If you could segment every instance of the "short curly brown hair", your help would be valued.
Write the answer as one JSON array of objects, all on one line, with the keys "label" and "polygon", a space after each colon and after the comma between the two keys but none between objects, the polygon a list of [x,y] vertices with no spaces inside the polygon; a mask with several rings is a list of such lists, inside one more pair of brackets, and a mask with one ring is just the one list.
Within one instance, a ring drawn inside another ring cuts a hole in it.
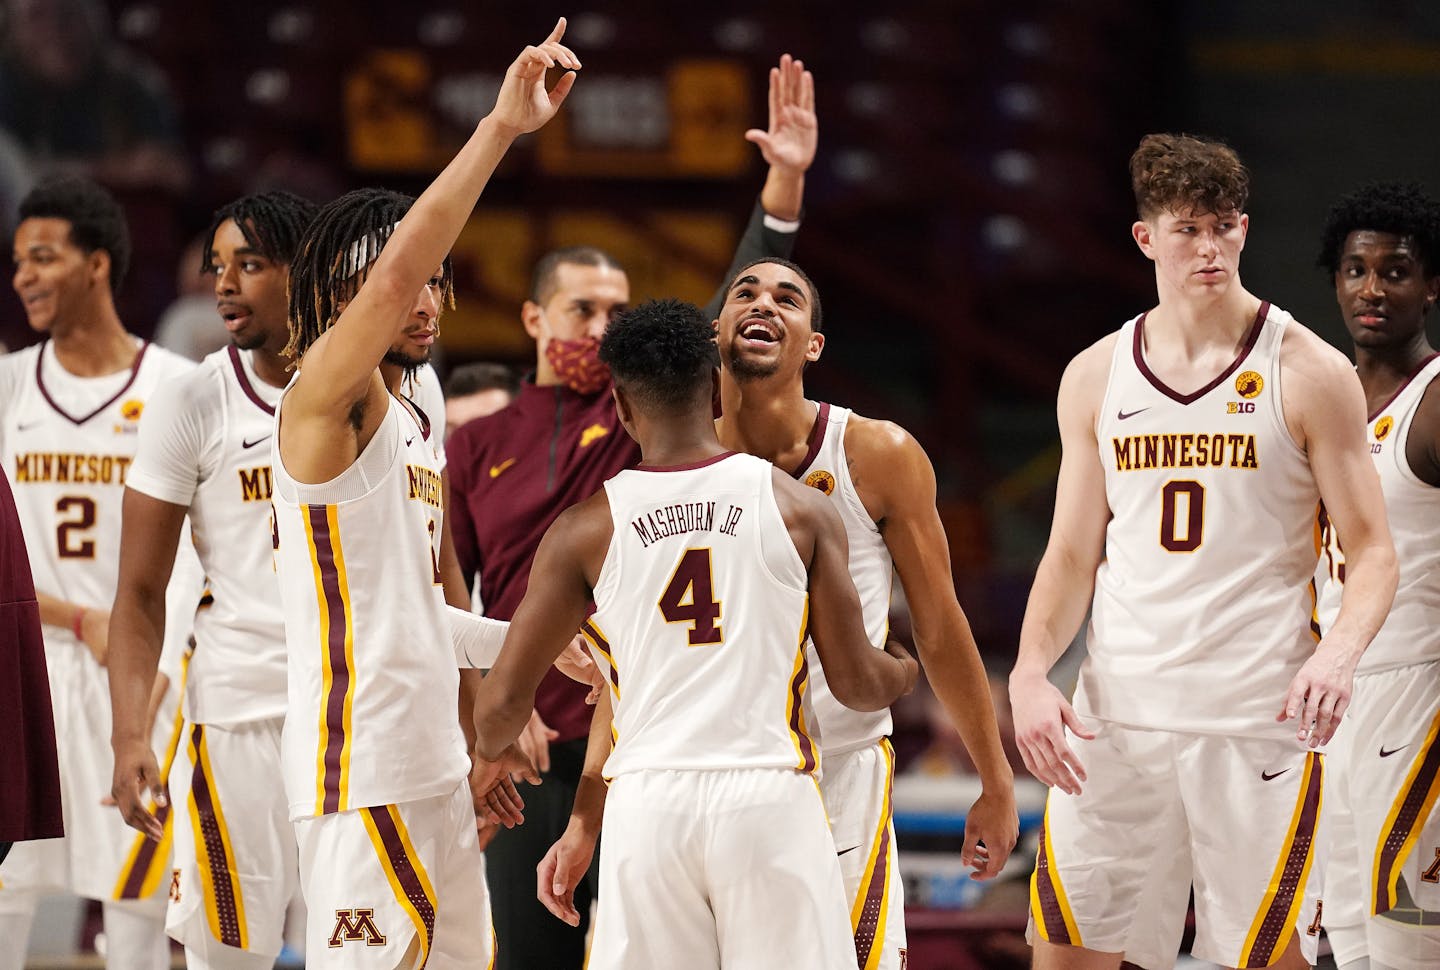
[{"label": "short curly brown hair", "polygon": [[1250,174],[1233,149],[1222,142],[1183,134],[1160,133],[1145,135],[1130,158],[1129,169],[1138,212],[1142,219],[1149,219],[1163,212],[1197,214],[1243,212],[1248,202]]}]

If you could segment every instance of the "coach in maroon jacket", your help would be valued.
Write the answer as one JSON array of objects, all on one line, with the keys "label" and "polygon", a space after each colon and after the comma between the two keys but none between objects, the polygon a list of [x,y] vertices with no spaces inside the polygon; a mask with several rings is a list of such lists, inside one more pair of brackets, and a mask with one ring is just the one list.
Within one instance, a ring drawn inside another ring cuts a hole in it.
[{"label": "coach in maroon jacket", "polygon": [[0,472],[0,861],[4,860],[14,842],[60,837],[64,835],[56,747],[49,685],[37,602],[19,518],[7,477]]},{"label": "coach in maroon jacket", "polygon": [[[537,345],[536,369],[509,407],[463,426],[446,442],[450,502],[446,517],[467,583],[472,586],[478,571],[485,615],[509,620],[525,594],[532,557],[544,532],[565,508],[592,495],[606,479],[639,462],[639,449],[617,421],[609,376],[597,356],[599,340],[610,320],[630,304],[629,283],[622,268],[600,249],[575,247],[552,252],[539,261],[521,319]],[[497,939],[496,970],[581,970],[592,880],[575,892],[582,923],[574,929],[553,918],[535,898],[535,867],[566,826],[583,762],[591,709],[584,703],[586,689],[553,670],[541,685],[528,734],[532,748],[539,748],[544,785],[526,791],[525,825],[499,833],[486,853]],[[755,257],[790,255],[801,210],[805,173],[814,159],[817,137],[812,78],[801,63],[786,55],[770,74],[770,128],[747,132],[747,139],[758,144],[770,167],[766,184],[724,280]],[[723,285],[706,311],[713,320],[723,299]]]}]

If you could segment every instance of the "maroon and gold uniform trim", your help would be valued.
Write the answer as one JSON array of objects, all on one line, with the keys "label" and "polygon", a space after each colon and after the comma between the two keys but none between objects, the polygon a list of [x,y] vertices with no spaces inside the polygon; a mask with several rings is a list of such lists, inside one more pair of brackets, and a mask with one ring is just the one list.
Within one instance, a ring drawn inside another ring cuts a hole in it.
[{"label": "maroon and gold uniform trim", "polygon": [[801,619],[798,648],[787,697],[787,722],[797,754],[796,770],[806,773],[814,773],[819,763],[818,754],[805,722],[804,699],[808,683],[808,667],[806,645],[809,602],[807,595]]},{"label": "maroon and gold uniform trim", "polygon": [[1323,760],[1317,752],[1307,754],[1304,770],[1288,836],[1280,854],[1266,893],[1253,921],[1236,967],[1257,968],[1269,966],[1284,949],[1295,926],[1299,908],[1303,901],[1303,890],[1314,858],[1313,843],[1322,800]]},{"label": "maroon and gold uniform trim", "polygon": [[140,346],[131,367],[128,378],[120,389],[112,396],[81,417],[73,415],[58,403],[50,394],[43,377],[44,345],[36,355],[36,384],[42,396],[54,411],[75,425],[82,425],[103,412],[121,398],[132,386],[137,378],[144,358],[150,346],[150,342],[143,342]]},{"label": "maroon and gold uniform trim", "polygon": [[189,802],[189,810],[197,851],[197,863],[202,885],[207,919],[212,935],[224,945],[248,950],[243,895],[232,842],[220,803],[211,781],[212,776],[203,725],[192,725],[189,748],[193,769]]},{"label": "maroon and gold uniform trim", "polygon": [[373,845],[397,901],[411,919],[420,942],[420,957],[415,970],[425,967],[433,940],[436,909],[436,893],[412,842],[396,805],[387,805],[374,808],[363,808],[360,812]]},{"label": "maroon and gold uniform trim", "polygon": [[1054,862],[1053,843],[1048,825],[1048,804],[1042,827],[1036,865],[1031,881],[1031,914],[1036,930],[1041,938],[1051,943],[1075,946],[1084,945]]},{"label": "maroon and gold uniform trim", "polygon": [[[162,824],[163,833],[161,841],[157,843],[142,833],[137,833],[118,878],[113,897],[120,900],[148,898],[158,887],[161,878],[167,868],[173,840],[173,819],[169,801],[162,807],[147,798],[147,807]],[[162,781],[167,782],[183,733],[183,720],[181,705],[177,703],[172,729],[161,769]],[[177,686],[179,694],[184,695],[190,657],[188,652],[182,660],[180,677]]]},{"label": "maroon and gold uniform trim", "polygon": [[1420,752],[1413,761],[1399,792],[1387,816],[1376,851],[1372,887],[1372,913],[1378,916],[1395,907],[1399,879],[1404,862],[1414,849],[1425,820],[1429,818],[1440,795],[1440,713],[1437,713],[1430,726]]},{"label": "maroon and gold uniform trim", "polygon": [[337,507],[332,505],[311,505],[303,507],[307,541],[313,569],[320,627],[319,644],[322,656],[323,692],[318,728],[316,815],[349,810],[349,766],[351,754],[351,724],[354,695],[354,645],[353,614],[338,524]]},{"label": "maroon and gold uniform trim", "polygon": [[[890,867],[891,855],[894,850],[891,825],[894,753],[888,739],[881,739],[879,745],[886,763],[887,772],[882,806],[877,827],[872,837],[870,854],[857,896],[852,905],[851,920],[859,970],[876,970],[881,962],[891,896]],[[874,946],[878,940],[883,944],[879,947]]]},{"label": "maroon and gold uniform trim", "polygon": [[608,640],[594,622],[592,617],[582,623],[581,632],[592,645],[604,658],[609,669],[609,678],[614,697],[617,702],[620,698],[620,680],[611,650],[611,646]]}]

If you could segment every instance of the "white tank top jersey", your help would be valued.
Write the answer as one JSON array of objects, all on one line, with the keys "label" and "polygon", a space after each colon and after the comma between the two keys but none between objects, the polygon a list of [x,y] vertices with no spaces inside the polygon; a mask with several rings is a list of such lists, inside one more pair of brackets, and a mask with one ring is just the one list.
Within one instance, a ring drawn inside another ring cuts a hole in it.
[{"label": "white tank top jersey", "polygon": [[813,773],[820,767],[806,695],[809,672],[803,643],[808,604],[808,576],[775,501],[772,464],[748,455],[728,454],[695,465],[623,471],[605,483],[614,532],[594,590],[596,611],[583,627],[597,661],[610,678],[616,742],[604,769],[606,777],[647,769],[720,769],[774,767]]},{"label": "white tank top jersey", "polygon": [[[859,595],[867,639],[879,649],[883,650],[888,636],[893,562],[878,526],[870,517],[856,491],[848,470],[844,441],[851,410],[822,402],[817,405],[817,415],[808,453],[794,474],[795,479],[830,496],[841,516],[848,539],[850,574]],[[868,746],[892,733],[892,721],[889,709],[873,712],[858,712],[841,704],[830,690],[813,644],[809,648],[813,703],[819,727],[821,748],[826,755],[838,754]]]},{"label": "white tank top jersey", "polygon": [[284,621],[275,574],[271,521],[272,473],[270,464],[274,411],[282,390],[266,383],[254,373],[251,353],[229,346],[206,357],[192,374],[155,395],[142,425],[138,454],[126,484],[157,500],[188,507],[194,543],[205,570],[212,603],[194,617],[195,648],[186,677],[185,718],[195,724],[230,725],[284,716],[286,704],[286,654]]},{"label": "white tank top jersey", "polygon": [[[1393,605],[1374,640],[1361,657],[1357,671],[1370,672],[1440,659],[1440,489],[1421,481],[1414,473],[1405,454],[1413,418],[1428,387],[1440,374],[1440,355],[1433,355],[1394,395],[1371,415],[1366,438],[1379,475],[1399,569],[1399,582]],[[1328,520],[1324,521],[1325,549],[1317,574],[1323,582],[1318,613],[1322,631],[1328,632],[1338,615],[1345,573],[1345,563],[1340,540]]]},{"label": "white tank top jersey", "polygon": [[443,508],[438,438],[444,428],[392,397],[378,431],[357,460],[333,481],[318,485],[298,484],[286,473],[276,447],[272,449],[276,558],[289,654],[289,702],[282,742],[282,763],[292,819],[416,800],[453,792],[470,768],[458,714],[458,674],[438,567]]},{"label": "white tank top jersey", "polygon": [[1231,366],[1203,388],[1184,395],[1166,386],[1145,365],[1143,350],[1144,315],[1126,323],[1120,332],[1096,430],[1111,516],[1106,532],[1105,558],[1098,570],[1085,660],[1074,705],[1079,713],[1128,725],[1196,733],[1293,740],[1294,725],[1275,722],[1292,678],[1315,648],[1313,572],[1318,554],[1318,491],[1306,457],[1289,433],[1282,411],[1280,349],[1287,327],[1296,325],[1289,314],[1263,303],[1243,348]]},{"label": "white tank top jersey", "polygon": [[[49,341],[0,357],[0,453],[16,499],[37,591],[91,609],[110,610],[117,586],[123,488],[135,456],[142,413],[158,389],[183,377],[196,366],[190,361],[143,341],[134,364],[130,370],[99,377],[75,377],[58,364]],[[58,649],[80,646],[69,627],[44,626],[47,647]]]}]

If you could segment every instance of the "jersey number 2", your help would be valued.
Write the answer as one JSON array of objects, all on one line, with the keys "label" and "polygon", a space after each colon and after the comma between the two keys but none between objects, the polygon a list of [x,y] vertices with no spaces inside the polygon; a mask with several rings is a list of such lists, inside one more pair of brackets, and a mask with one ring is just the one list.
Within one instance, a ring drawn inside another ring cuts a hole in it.
[{"label": "jersey number 2", "polygon": [[64,496],[56,502],[56,514],[62,516],[77,513],[74,517],[57,525],[57,558],[90,559],[95,558],[95,542],[82,534],[96,524],[96,504],[91,498],[80,496]]},{"label": "jersey number 2", "polygon": [[657,605],[667,623],[689,623],[688,640],[691,646],[712,645],[724,642],[720,624],[721,605],[714,597],[710,548],[690,548],[683,554]]},{"label": "jersey number 2", "polygon": [[[1205,489],[1200,483],[1192,480],[1173,480],[1166,483],[1162,489],[1162,513],[1160,527],[1160,544],[1170,552],[1192,552],[1199,548],[1203,540]],[[1183,506],[1186,511],[1182,521],[1179,509]]]}]

